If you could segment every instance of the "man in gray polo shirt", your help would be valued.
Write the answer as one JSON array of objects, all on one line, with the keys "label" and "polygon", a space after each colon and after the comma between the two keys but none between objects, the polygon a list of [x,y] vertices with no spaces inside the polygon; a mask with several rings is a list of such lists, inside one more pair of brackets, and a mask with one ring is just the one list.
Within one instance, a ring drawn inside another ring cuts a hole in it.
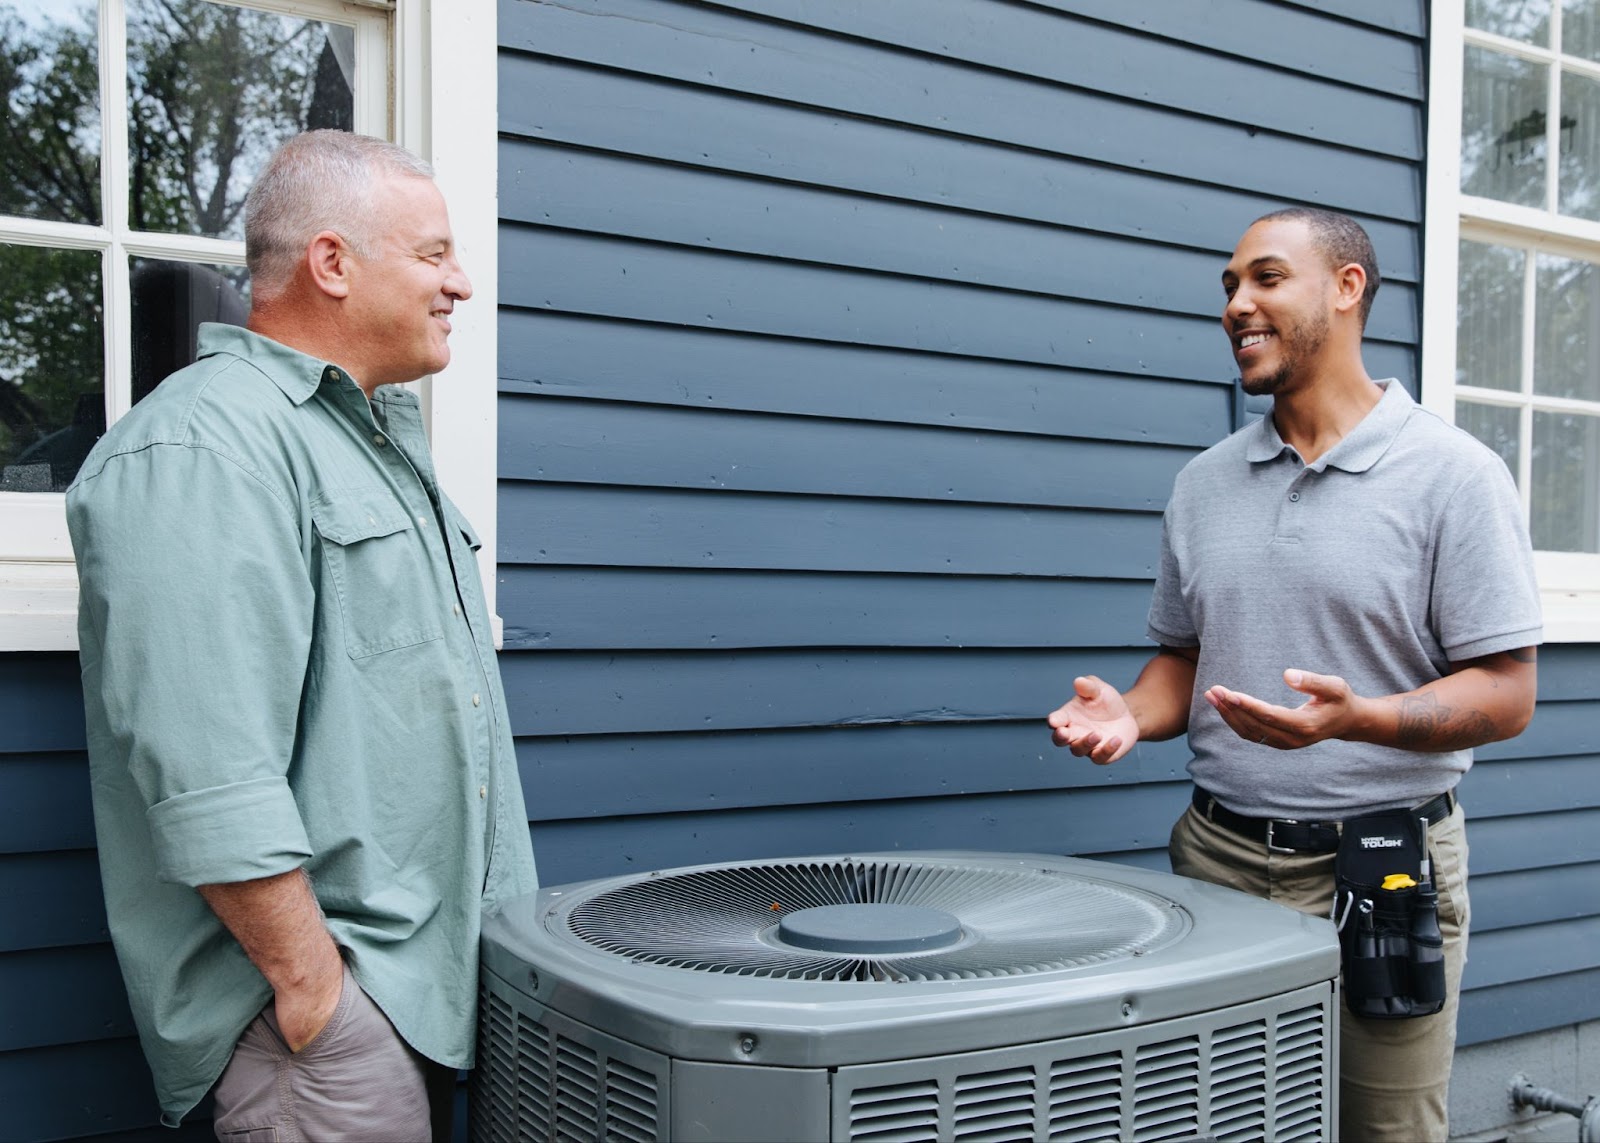
[{"label": "man in gray polo shirt", "polygon": [[1149,619],[1149,635],[1161,648],[1125,694],[1092,675],[1075,679],[1073,697],[1048,717],[1055,744],[1102,765],[1118,761],[1141,740],[1189,735],[1195,799],[1172,833],[1173,870],[1326,916],[1332,900],[1336,823],[1362,813],[1409,807],[1428,820],[1450,997],[1442,1013],[1408,1020],[1365,1020],[1345,1012],[1341,1027],[1341,1110],[1344,1139],[1412,1141],[1447,1138],[1446,1102],[1468,916],[1465,822],[1451,792],[1471,764],[1473,747],[1519,734],[1533,714],[1541,617],[1530,548],[1512,478],[1495,453],[1415,404],[1397,380],[1373,381],[1363,367],[1360,338],[1380,279],[1369,238],[1353,219],[1300,207],[1268,215],[1249,227],[1222,276],[1227,302],[1222,319],[1247,393],[1274,396],[1273,412],[1198,456],[1179,475],[1164,520],[1161,565]]}]

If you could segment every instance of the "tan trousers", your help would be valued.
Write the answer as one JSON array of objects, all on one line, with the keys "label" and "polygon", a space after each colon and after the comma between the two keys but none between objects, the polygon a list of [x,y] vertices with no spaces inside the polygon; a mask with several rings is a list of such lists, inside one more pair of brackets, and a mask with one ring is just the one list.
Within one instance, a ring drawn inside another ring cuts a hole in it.
[{"label": "tan trousers", "polygon": [[[1467,891],[1467,846],[1463,813],[1458,804],[1449,816],[1428,830],[1438,900],[1439,923],[1444,939],[1447,997],[1445,1008],[1437,1015],[1401,1020],[1370,1020],[1342,1012],[1340,1031],[1340,1139],[1347,1143],[1442,1143],[1448,1136],[1447,1094],[1455,1041],[1460,981],[1465,962],[1470,909]],[[1333,896],[1333,855],[1277,854],[1210,821],[1192,807],[1175,824],[1169,845],[1175,873],[1234,888],[1313,915],[1328,916]]]},{"label": "tan trousers", "polygon": [[432,1063],[409,1047],[362,989],[346,965],[339,1003],[324,1030],[297,1052],[290,1052],[281,1035],[271,1003],[246,1029],[214,1091],[216,1137],[224,1143],[325,1143],[338,1140],[428,1143],[432,1138],[449,1139],[449,1102],[456,1073]]}]

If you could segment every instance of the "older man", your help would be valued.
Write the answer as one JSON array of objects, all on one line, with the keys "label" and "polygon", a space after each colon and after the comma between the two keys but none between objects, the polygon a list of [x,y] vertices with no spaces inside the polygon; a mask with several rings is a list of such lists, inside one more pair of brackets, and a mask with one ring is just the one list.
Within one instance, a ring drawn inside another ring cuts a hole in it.
[{"label": "older man", "polygon": [[198,362],[174,374],[102,438],[66,497],[81,581],[80,639],[97,832],[111,931],[166,1122],[177,1122],[216,1084],[216,1131],[228,1139],[426,1139],[447,1114],[453,1069],[472,1065],[480,912],[536,887],[528,827],[469,524],[438,488],[414,394],[391,387],[445,368],[452,308],[472,296],[430,168],[402,148],[361,136],[321,130],[290,139],[270,160],[248,198],[245,235],[253,302],[247,327],[202,326]]},{"label": "older man", "polygon": [[1174,871],[1234,887],[1310,912],[1328,916],[1341,823],[1357,815],[1402,808],[1427,821],[1443,936],[1448,1001],[1437,1015],[1381,1021],[1344,1013],[1341,1041],[1343,1139],[1442,1141],[1468,916],[1465,826],[1452,791],[1471,763],[1473,747],[1520,733],[1533,712],[1541,618],[1529,544],[1511,477],[1495,453],[1416,405],[1396,380],[1373,381],[1364,370],[1360,341],[1379,278],[1370,240],[1354,220],[1327,211],[1294,208],[1259,219],[1242,238],[1221,277],[1227,299],[1222,318],[1247,393],[1274,396],[1273,412],[1197,457],[1180,473],[1166,513],[1161,562],[1148,631],[1161,648],[1125,695],[1094,676],[1075,679],[1073,698],[1047,718],[1056,744],[1102,765],[1118,761],[1139,741],[1188,733],[1195,798],[1170,839]]}]

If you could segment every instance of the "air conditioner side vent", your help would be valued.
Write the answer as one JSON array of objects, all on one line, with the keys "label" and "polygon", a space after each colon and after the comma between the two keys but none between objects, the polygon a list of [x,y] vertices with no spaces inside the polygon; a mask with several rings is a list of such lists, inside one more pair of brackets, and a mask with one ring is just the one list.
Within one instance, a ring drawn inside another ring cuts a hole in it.
[{"label": "air conditioner side vent", "polygon": [[1035,1080],[1033,1068],[1015,1068],[959,1077],[954,1084],[954,1136],[955,1140],[987,1143],[1030,1143],[1034,1136]]},{"label": "air conditioner side vent", "polygon": [[864,1088],[853,1091],[849,1104],[849,1139],[866,1143],[939,1143],[939,1087],[934,1081],[923,1081]]}]

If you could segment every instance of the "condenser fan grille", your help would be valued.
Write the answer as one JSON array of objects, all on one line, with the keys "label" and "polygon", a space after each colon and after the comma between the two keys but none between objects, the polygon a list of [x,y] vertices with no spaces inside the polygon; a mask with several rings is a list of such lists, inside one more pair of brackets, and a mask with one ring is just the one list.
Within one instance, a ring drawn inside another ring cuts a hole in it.
[{"label": "condenser fan grille", "polygon": [[703,972],[814,981],[926,981],[1021,975],[1085,966],[1141,954],[1177,939],[1188,926],[1187,916],[1169,901],[1135,889],[1057,871],[970,865],[956,861],[841,859],[705,867],[623,884],[570,907],[566,924],[583,942],[633,960]]}]

